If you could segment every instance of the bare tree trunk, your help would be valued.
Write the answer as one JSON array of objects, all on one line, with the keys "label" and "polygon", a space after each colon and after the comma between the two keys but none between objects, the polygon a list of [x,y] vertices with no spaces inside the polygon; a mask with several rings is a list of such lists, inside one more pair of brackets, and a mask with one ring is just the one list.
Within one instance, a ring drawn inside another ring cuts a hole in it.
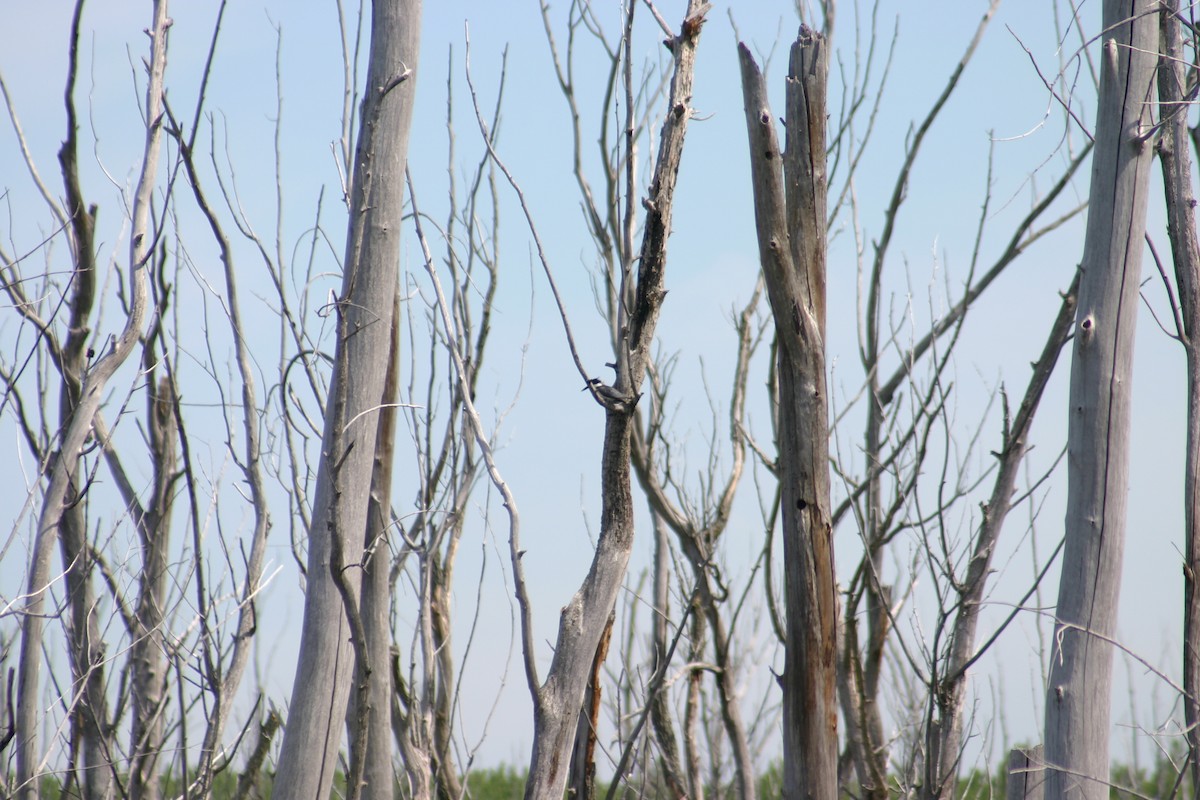
[{"label": "bare tree trunk", "polygon": [[688,670],[687,679],[688,683],[685,708],[683,742],[686,766],[687,782],[692,800],[704,800],[706,792],[701,755],[699,728],[701,712],[701,685],[704,671],[700,665],[703,657],[706,626],[704,616],[693,609],[690,619],[689,633],[691,651],[689,655],[689,662],[694,665]]},{"label": "bare tree trunk", "polygon": [[556,646],[546,681],[536,689],[534,740],[525,800],[561,800],[566,784],[578,717],[596,651],[624,576],[633,542],[634,524],[630,474],[631,436],[637,419],[635,409],[650,357],[650,349],[665,292],[663,283],[675,187],[690,110],[696,47],[709,3],[690,0],[680,32],[668,43],[674,57],[674,68],[657,159],[649,193],[643,204],[647,211],[635,284],[631,273],[622,276],[620,296],[632,302],[622,305],[624,320],[617,343],[617,374],[612,386],[593,387],[594,396],[606,407],[606,424],[601,466],[602,500],[600,536],[589,574],[562,612]]},{"label": "bare tree trunk", "polygon": [[1188,88],[1196,73],[1183,67],[1184,52],[1179,0],[1163,0],[1160,20],[1162,53],[1158,69],[1159,106],[1163,129],[1158,148],[1163,174],[1168,224],[1178,295],[1177,332],[1185,350],[1187,366],[1187,409],[1184,502],[1184,530],[1185,548],[1184,581],[1183,692],[1184,728],[1188,749],[1193,791],[1200,791],[1200,584],[1196,583],[1200,564],[1200,340],[1200,255],[1194,211],[1196,202],[1192,189],[1192,161],[1189,146],[1188,111],[1190,104]]},{"label": "bare tree trunk", "polygon": [[[50,562],[54,544],[64,533],[80,537],[85,533],[65,518],[76,506],[77,469],[80,453],[92,430],[107,382],[133,351],[141,335],[148,304],[148,269],[155,233],[151,226],[151,204],[161,146],[163,115],[163,81],[166,64],[168,16],[166,0],[155,1],[150,31],[151,43],[146,100],[146,129],[142,165],[133,200],[129,262],[130,304],[126,324],[107,352],[95,362],[84,380],[69,425],[62,430],[60,452],[49,467],[50,479],[38,522],[28,576],[27,595],[22,622],[16,726],[16,793],[23,800],[36,800],[40,793],[39,776],[41,758],[36,737],[40,714],[40,684],[46,592],[50,581]],[[80,206],[72,209],[74,215],[85,213]],[[68,547],[82,546],[80,540],[67,543]],[[108,753],[97,754],[111,761]]]},{"label": "bare tree trunk", "polygon": [[1089,207],[1070,386],[1068,449],[1068,489],[1065,542],[1046,704],[1045,749],[1048,800],[1068,798],[1108,798],[1112,647],[1109,641],[1115,628],[1125,529],[1127,493],[1132,358],[1151,151],[1144,138],[1150,129],[1157,29],[1152,0],[1106,0],[1103,5],[1103,53]]},{"label": "bare tree trunk", "polygon": [[596,650],[577,724],[574,749],[572,753],[571,770],[567,791],[573,800],[595,800],[595,751],[601,706],[603,667],[611,641],[616,613],[610,615]]},{"label": "bare tree trunk", "polygon": [[[74,701],[69,712],[72,747],[70,780],[78,775],[81,787],[91,797],[105,798],[111,795],[112,769],[106,765],[113,745],[112,737],[105,734],[108,714],[105,691],[105,658],[91,578],[93,560],[88,550],[84,503],[80,503],[79,478],[70,476],[67,488],[68,507],[63,512],[59,543],[65,575],[70,616],[68,635]],[[78,40],[83,8],[82,0],[75,5],[70,38],[70,53],[65,100],[68,122],[67,135],[58,154],[64,185],[75,272],[66,339],[61,350],[59,367],[62,380],[59,402],[59,430],[68,430],[79,402],[86,365],[86,350],[97,286],[94,235],[97,208],[86,208],[79,176],[74,86],[78,68]]]},{"label": "bare tree trunk", "polygon": [[526,800],[559,800],[565,789],[578,718],[597,647],[615,603],[616,595],[624,576],[633,540],[632,498],[629,479],[630,431],[633,420],[632,409],[608,411],[602,463],[602,520],[601,535],[591,569],[580,589],[561,612],[558,640],[547,679],[538,689],[535,711],[534,743],[525,795]]},{"label": "bare tree trunk", "polygon": [[[146,370],[151,379],[148,386],[149,441],[154,463],[154,494],[146,511],[137,522],[142,548],[141,584],[134,619],[133,642],[130,656],[133,668],[131,740],[131,763],[128,786],[130,800],[156,800],[159,796],[159,758],[163,743],[165,690],[167,683],[164,639],[166,591],[169,574],[168,550],[173,486],[176,468],[176,420],[174,414],[174,391],[169,377],[164,376],[156,386],[153,380],[154,370],[151,364]],[[156,350],[148,345],[144,362],[153,360]]]},{"label": "bare tree trunk", "polygon": [[393,691],[390,666],[391,631],[390,616],[390,572],[391,562],[388,532],[391,525],[391,491],[395,446],[400,348],[400,312],[399,285],[394,290],[390,347],[379,419],[366,532],[361,610],[371,672],[364,675],[360,664],[355,677],[356,683],[366,682],[367,708],[361,708],[359,703],[351,702],[350,718],[366,714],[367,742],[352,742],[352,747],[363,747],[363,797],[367,800],[392,800],[395,795],[395,778],[391,754],[391,699]]},{"label": "bare tree trunk", "polygon": [[1044,788],[1045,777],[1043,759],[1043,749],[1040,744],[1032,748],[1026,749],[1019,748],[1010,751],[1007,766],[1006,800],[1043,800]]},{"label": "bare tree trunk", "polygon": [[432,769],[436,780],[436,789],[438,800],[460,800],[464,791],[452,751],[453,714],[456,700],[454,655],[451,645],[451,580],[458,538],[461,533],[461,515],[452,534],[455,540],[440,563],[436,559],[430,572],[433,581],[429,598],[431,605],[431,632],[437,661],[436,682],[433,699],[433,716],[432,747],[434,760]]},{"label": "bare tree trunk", "polygon": [[778,439],[785,574],[785,668],[783,676],[784,798],[834,798],[837,794],[836,620],[837,610],[829,495],[828,426],[825,361],[826,209],[825,138],[828,53],[824,37],[803,25],[791,51],[787,88],[786,151],[780,152],[762,75],[745,45],[738,45],[750,146],[760,258],[775,321],[780,402]]},{"label": "bare tree trunk", "polygon": [[[373,2],[370,57],[354,166],[342,291],[337,304],[337,341],[309,539],[304,621],[294,687],[282,744],[274,793],[281,797],[326,797],[332,783],[355,659],[348,638],[360,586],[362,558],[386,364],[390,353],[392,307],[396,289],[406,153],[412,114],[420,23],[420,1]],[[385,664],[365,664],[362,671],[384,670]]]}]

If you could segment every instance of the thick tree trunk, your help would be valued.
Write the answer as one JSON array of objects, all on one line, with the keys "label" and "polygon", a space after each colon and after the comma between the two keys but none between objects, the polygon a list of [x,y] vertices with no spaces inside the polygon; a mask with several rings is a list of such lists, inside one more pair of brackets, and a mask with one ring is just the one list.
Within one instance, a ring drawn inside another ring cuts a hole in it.
[{"label": "thick tree trunk", "polygon": [[1193,787],[1200,787],[1200,587],[1197,583],[1197,572],[1200,568],[1200,340],[1200,253],[1195,218],[1196,201],[1192,189],[1192,161],[1189,146],[1188,110],[1192,102],[1188,98],[1189,72],[1182,63],[1185,56],[1179,0],[1163,0],[1160,20],[1162,51],[1158,72],[1159,104],[1163,130],[1159,148],[1166,199],[1168,226],[1175,271],[1181,339],[1186,353],[1188,398],[1186,432],[1184,524],[1185,558],[1184,571],[1183,704],[1186,739]]},{"label": "thick tree trunk", "polygon": [[1065,542],[1046,704],[1045,756],[1047,764],[1046,798],[1108,798],[1112,647],[1109,641],[1115,630],[1124,539],[1127,496],[1132,358],[1151,151],[1144,138],[1150,131],[1158,21],[1151,0],[1106,0],[1103,5],[1101,76],[1089,206],[1070,386],[1068,448],[1068,489]]},{"label": "thick tree trunk", "polygon": [[785,668],[781,680],[783,689],[784,797],[834,799],[837,793],[836,619],[837,608],[830,513],[828,453],[828,417],[825,368],[826,207],[825,138],[828,53],[823,36],[803,26],[791,50],[787,88],[786,153],[780,152],[762,75],[745,45],[739,48],[750,147],[760,258],[775,321],[780,405],[778,435],[785,573]]},{"label": "thick tree trunk", "polygon": [[1020,748],[1010,751],[1007,765],[1006,800],[1043,800],[1045,776],[1043,766],[1043,747],[1038,745],[1028,749]]},{"label": "thick tree trunk", "polygon": [[[334,580],[342,581],[352,606],[357,603],[369,498],[386,365],[390,352],[391,322],[397,277],[406,155],[413,106],[420,23],[420,0],[373,2],[370,57],[351,192],[343,287],[337,303],[337,340],[309,540],[304,618],[297,669],[273,792],[280,797],[327,797],[333,778],[355,662],[350,643],[347,603]],[[385,670],[384,664],[372,664],[371,670]]]}]

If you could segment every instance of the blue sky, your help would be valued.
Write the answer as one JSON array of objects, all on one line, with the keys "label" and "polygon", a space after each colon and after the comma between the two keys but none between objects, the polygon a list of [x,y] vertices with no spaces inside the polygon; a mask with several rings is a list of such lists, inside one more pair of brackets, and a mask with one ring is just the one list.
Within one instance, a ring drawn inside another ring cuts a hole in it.
[{"label": "blue sky", "polygon": [[[914,330],[944,306],[945,286],[956,292],[967,270],[984,190],[989,147],[994,149],[990,235],[984,238],[984,264],[1000,250],[1011,226],[1059,171],[1064,157],[1062,113],[1051,101],[1023,46],[1048,76],[1059,69],[1049,4],[1027,0],[1004,4],[917,163],[888,264],[889,307]],[[750,295],[757,267],[739,79],[728,6],[742,35],[763,54],[776,48],[769,72],[780,114],[782,74],[797,20],[790,2],[715,3],[700,47],[692,124],[681,174],[667,278],[670,293],[659,328],[663,349],[678,354],[676,436],[697,470],[704,464],[710,414],[702,380],[723,408],[734,345],[730,310]],[[547,660],[558,612],[587,569],[600,504],[596,476],[603,414],[581,389],[511,192],[502,188],[504,277],[479,405],[494,419],[516,399],[500,430],[500,464],[520,504],[542,661]],[[594,311],[589,275],[594,262],[571,176],[567,111],[553,78],[537,3],[451,0],[425,8],[410,164],[423,210],[444,216],[446,154],[445,97],[448,68],[454,80],[456,149],[472,165],[481,152],[463,78],[464,31],[469,29],[473,79],[487,108],[495,95],[501,51],[508,48],[508,76],[499,151],[525,189],[564,293],[585,362],[598,373],[608,356],[604,328]],[[226,18],[207,106],[236,177],[247,218],[269,239],[275,236],[274,144],[277,28],[282,97],[283,251],[296,261],[323,185],[327,225],[342,235],[333,143],[340,134],[342,71],[333,3],[232,3]],[[1137,652],[1176,676],[1181,598],[1182,354],[1142,308],[1135,373],[1134,464],[1120,636]],[[877,45],[885,51],[895,28],[899,39],[874,135],[855,184],[865,241],[875,240],[911,125],[928,111],[984,11],[982,2],[945,4],[882,2]],[[1076,220],[1031,250],[989,292],[968,324],[956,363],[956,414],[967,427],[1002,380],[1017,397],[1082,248],[1082,225]],[[131,179],[141,146],[133,74],[145,48],[146,7],[97,1],[87,7],[82,96],[91,97],[84,135],[86,192],[101,204],[101,252],[124,258],[120,191]],[[0,1],[0,66],[40,171],[57,188],[55,153],[64,131],[61,90],[70,9],[66,3]],[[480,633],[467,666],[462,724],[470,742],[482,735],[485,708],[502,683],[493,666],[505,658],[511,615],[502,581],[503,518],[495,514],[466,541],[459,575],[484,573]],[[1035,626],[1028,616],[1000,642],[999,657],[982,665],[979,691],[986,709],[994,686],[1003,688],[1009,735],[1036,739],[1041,700]],[[856,278],[852,231],[844,218],[830,251],[829,350],[836,404],[854,393]],[[300,622],[296,570],[287,551],[286,520],[276,510],[273,554],[278,573],[270,593],[278,624],[263,632],[260,668],[283,702]],[[9,126],[0,126],[0,236],[19,254],[39,242],[49,225],[23,168]],[[212,4],[175,4],[168,95],[177,113],[190,116],[213,15]],[[528,701],[515,659],[480,759],[523,762],[528,752]],[[1059,371],[1036,424],[1033,464],[1049,464],[1065,440],[1065,369]],[[752,485],[746,483],[725,547],[732,574],[745,574],[760,536]],[[1140,725],[1163,720],[1171,696],[1138,666],[1128,673]],[[1044,558],[1061,532],[1062,492],[1050,490],[1037,523]],[[996,585],[997,617],[1022,592],[1028,557],[1024,549]],[[250,253],[242,252],[249,313],[269,320],[267,292]],[[223,427],[192,432],[205,443],[214,483],[228,480]],[[854,10],[843,9],[835,41],[847,70],[854,69]],[[663,56],[657,29],[640,6],[638,49],[651,61]],[[199,282],[181,295],[183,324],[202,325]],[[217,276],[212,248],[198,233],[189,251],[200,272]],[[579,76],[586,125],[603,75],[584,69]],[[409,236],[402,246],[403,268],[422,284],[420,252]],[[24,550],[19,543],[2,551],[1,575],[20,575]],[[314,296],[337,284],[332,253],[321,259]],[[1145,294],[1163,320],[1164,294],[1147,264]],[[456,596],[464,624],[475,612],[474,579]],[[1015,552],[1027,511],[1010,517],[1005,555]],[[1077,109],[1086,122],[1092,106],[1086,70],[1081,74]],[[0,318],[0,346],[13,353],[16,323]],[[0,490],[3,507],[18,508],[25,496],[12,484]],[[595,6],[610,31],[618,29],[617,3]],[[1099,4],[1082,4],[1083,28],[1096,29]],[[751,413],[757,435],[770,436],[762,407]],[[400,466],[395,501],[401,510],[409,495]],[[677,25],[682,3],[662,3],[663,16]],[[1160,212],[1151,208],[1151,227],[1165,252]],[[650,544],[644,536],[633,569],[645,567]],[[836,546],[850,556],[855,545],[847,528]],[[0,435],[19,448],[10,423],[0,418]],[[1086,198],[1086,171],[1075,186],[1074,198]],[[994,412],[984,441],[999,441]],[[851,452],[858,441],[850,428],[842,447]],[[565,2],[552,7],[561,32]],[[1079,42],[1072,31],[1063,50],[1073,53]],[[263,322],[264,343],[276,334]]]}]

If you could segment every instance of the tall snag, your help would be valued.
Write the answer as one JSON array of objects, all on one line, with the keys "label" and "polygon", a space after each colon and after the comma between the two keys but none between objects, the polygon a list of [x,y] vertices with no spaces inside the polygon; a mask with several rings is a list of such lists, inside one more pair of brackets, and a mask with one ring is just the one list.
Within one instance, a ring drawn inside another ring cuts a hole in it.
[{"label": "tall snag", "polygon": [[774,318],[777,341],[778,413],[778,460],[782,497],[782,531],[785,571],[785,668],[780,680],[783,690],[784,798],[836,798],[837,791],[836,623],[837,601],[834,574],[828,457],[828,408],[825,367],[827,177],[825,136],[828,53],[824,36],[802,25],[791,50],[786,98],[786,150],[781,154],[762,74],[745,44],[739,44],[760,259]]},{"label": "tall snag", "polygon": [[1068,447],[1068,488],[1064,550],[1046,702],[1045,753],[1047,769],[1046,800],[1068,797],[1101,800],[1108,797],[1112,652],[1123,551],[1127,496],[1133,343],[1145,225],[1148,172],[1153,153],[1146,140],[1150,128],[1156,57],[1157,21],[1152,0],[1106,0],[1103,5],[1101,74],[1087,226],[1082,265],[1070,384]]},{"label": "tall snag", "polygon": [[[405,164],[413,104],[421,9],[420,0],[373,3],[370,54],[349,202],[349,219],[342,290],[336,302],[337,340],[309,539],[304,619],[296,674],[273,793],[279,797],[326,797],[332,784],[356,659],[360,679],[381,680],[389,675],[385,664],[364,663],[362,620],[358,606],[369,504],[387,362],[391,354],[392,318],[397,282]],[[391,792],[389,787],[371,787],[371,792]],[[361,786],[351,785],[350,796],[355,798]],[[359,738],[355,761],[364,752]],[[351,650],[351,638],[360,647]]]}]

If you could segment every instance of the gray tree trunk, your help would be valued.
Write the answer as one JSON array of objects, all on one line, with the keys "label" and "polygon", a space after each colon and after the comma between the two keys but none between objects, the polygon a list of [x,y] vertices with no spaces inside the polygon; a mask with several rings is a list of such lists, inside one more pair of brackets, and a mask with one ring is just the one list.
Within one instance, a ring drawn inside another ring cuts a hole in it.
[{"label": "gray tree trunk", "polygon": [[[165,692],[167,681],[164,637],[167,583],[169,575],[170,514],[172,505],[172,491],[177,461],[177,431],[172,383],[166,376],[156,385],[153,381],[154,369],[152,363],[146,369],[151,379],[148,388],[148,436],[154,461],[153,494],[149,504],[136,521],[142,547],[141,576],[131,649],[132,679],[131,761],[128,780],[129,800],[157,800],[160,795],[160,753],[163,747]],[[151,360],[157,352],[152,346],[147,348],[145,361]]]},{"label": "gray tree trunk", "polygon": [[390,608],[390,584],[391,555],[388,533],[391,526],[391,491],[395,448],[400,348],[400,313],[399,286],[394,289],[389,359],[387,364],[371,482],[361,607],[370,672],[365,674],[361,663],[355,677],[357,685],[365,684],[366,709],[356,702],[352,704],[351,717],[366,714],[366,742],[352,742],[352,746],[362,747],[363,779],[362,796],[368,800],[392,800],[395,796],[395,779],[391,747],[392,713],[391,700],[393,689],[390,665],[391,631]]},{"label": "gray tree trunk", "polygon": [[1045,776],[1043,766],[1043,749],[1040,744],[1031,748],[1016,748],[1009,753],[1006,787],[1006,800],[1043,800]]},{"label": "gray tree trunk", "polygon": [[592,565],[580,588],[563,609],[554,654],[545,682],[535,690],[534,740],[525,800],[561,800],[565,791],[578,718],[597,648],[623,581],[634,538],[634,518],[631,488],[631,434],[636,421],[635,407],[650,358],[650,350],[665,291],[663,282],[674,195],[685,134],[690,116],[695,54],[708,3],[690,0],[680,32],[668,43],[674,57],[674,68],[656,162],[648,197],[643,202],[646,213],[635,285],[631,274],[622,280],[622,297],[630,297],[627,321],[618,340],[617,375],[612,386],[595,395],[605,406],[606,424],[601,466],[602,484],[601,530]]},{"label": "gray tree trunk", "polygon": [[[73,754],[75,773],[88,797],[110,798],[113,771],[106,763],[106,753],[114,747],[113,737],[108,733],[105,656],[91,576],[93,565],[87,542],[86,504],[79,502],[79,479],[71,475],[67,488],[68,507],[63,512],[59,534],[59,547],[65,575],[70,612],[69,649],[74,694],[78,699],[70,713],[71,740],[79,751]],[[97,289],[94,233],[97,209],[86,206],[79,177],[77,124],[74,89],[78,66],[78,42],[83,2],[77,2],[74,13],[66,97],[68,131],[58,155],[63,177],[75,273],[67,335],[61,353],[60,369],[62,380],[59,402],[60,430],[67,431],[76,412],[87,366],[86,349],[92,332],[90,319]]]},{"label": "gray tree trunk", "polygon": [[[390,355],[393,306],[397,277],[406,156],[413,106],[420,23],[420,0],[373,2],[370,56],[352,179],[343,287],[337,303],[337,342],[308,547],[307,585],[299,658],[273,793],[286,799],[327,797],[332,783],[355,663],[350,641],[347,605],[331,571],[336,569],[353,606],[358,597],[371,482],[387,360]],[[334,563],[335,546],[341,565]],[[368,669],[386,670],[381,663]]]},{"label": "gray tree trunk", "polygon": [[[43,766],[37,735],[42,712],[40,674],[43,654],[44,610],[54,543],[69,548],[85,548],[85,531],[75,528],[78,521],[69,517],[75,507],[79,456],[91,433],[108,381],[136,347],[143,332],[149,297],[147,272],[154,236],[150,208],[154,190],[163,131],[163,82],[166,65],[168,15],[166,0],[155,1],[149,31],[151,42],[146,95],[146,133],[141,170],[134,193],[130,235],[129,270],[129,313],[123,329],[84,378],[69,424],[61,431],[60,450],[53,462],[33,544],[21,625],[16,723],[16,796],[22,800],[36,800],[40,795],[39,774]],[[99,637],[85,627],[74,631],[77,645],[79,636],[86,636],[84,652],[90,660]],[[96,725],[100,717],[96,703],[84,707],[86,729]],[[104,753],[88,754],[89,765],[101,769]],[[80,626],[90,626],[87,613],[73,622]],[[77,217],[85,211],[76,203],[70,212]],[[83,689],[86,698],[97,689],[89,684]],[[105,794],[109,793],[107,776],[101,776]],[[97,747],[102,743],[89,734],[88,741]],[[92,680],[97,671],[88,669],[87,680]]]},{"label": "gray tree trunk", "polygon": [[1187,404],[1184,517],[1185,559],[1184,572],[1183,703],[1185,731],[1193,787],[1200,787],[1200,605],[1200,587],[1197,583],[1197,572],[1200,568],[1200,340],[1200,254],[1195,217],[1196,202],[1192,188],[1192,162],[1189,145],[1188,110],[1192,103],[1188,99],[1189,71],[1183,67],[1185,55],[1179,0],[1163,0],[1161,15],[1162,56],[1158,73],[1160,117],[1164,124],[1159,149],[1165,191],[1168,225],[1178,293],[1178,330],[1186,355],[1188,400]]},{"label": "gray tree trunk", "polygon": [[1070,385],[1068,448],[1068,489],[1065,542],[1046,704],[1045,757],[1047,764],[1046,798],[1108,798],[1112,646],[1107,640],[1114,635],[1123,551],[1127,496],[1131,373],[1151,150],[1143,138],[1150,130],[1158,24],[1153,0],[1105,0],[1103,6],[1101,76],[1090,195]]},{"label": "gray tree trunk", "polygon": [[834,799],[837,794],[836,620],[837,609],[829,493],[828,424],[825,364],[826,212],[825,136],[828,53],[824,36],[803,26],[791,50],[786,99],[786,152],[780,152],[763,76],[745,44],[739,48],[750,147],[760,259],[775,322],[779,394],[778,455],[780,471],[785,580],[785,668],[781,680],[783,691],[783,797]]}]

